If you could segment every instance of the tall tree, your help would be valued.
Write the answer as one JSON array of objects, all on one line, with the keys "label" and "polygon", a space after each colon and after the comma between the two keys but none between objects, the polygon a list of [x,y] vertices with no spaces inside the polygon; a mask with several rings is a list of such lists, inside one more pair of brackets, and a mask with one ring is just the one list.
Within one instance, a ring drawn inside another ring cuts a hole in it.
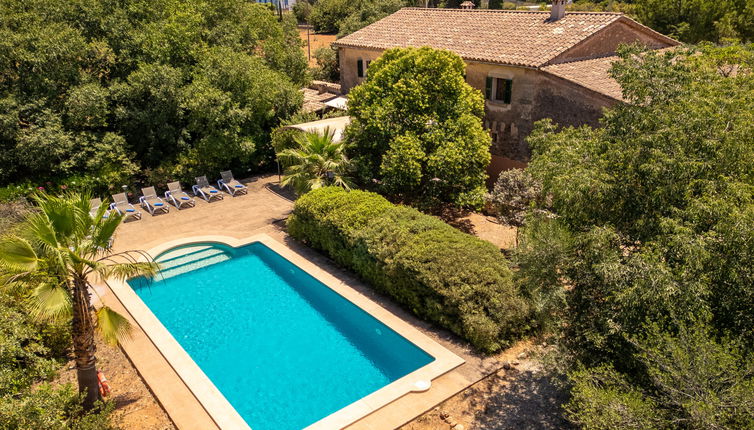
[{"label": "tall tree", "polygon": [[[587,372],[577,372],[574,381],[579,394],[571,412],[578,422],[602,423],[622,405],[658,412],[650,417],[655,428],[740,428],[752,425],[754,405],[737,400],[751,395],[754,380],[744,364],[754,349],[754,265],[754,44],[648,53],[634,47],[625,49],[611,72],[621,85],[627,102],[607,112],[601,129],[587,127],[558,129],[550,122],[541,123],[528,141],[534,152],[528,171],[543,184],[543,192],[551,197],[555,218],[537,219],[526,228],[519,254],[519,284],[532,295],[559,301],[555,305],[541,306],[560,322],[564,363]],[[680,346],[692,341],[707,358],[697,360]],[[600,401],[585,401],[584,394],[600,395]],[[670,387],[680,390],[674,394],[661,392]],[[606,391],[593,392],[598,385]],[[608,406],[599,402],[616,400]],[[612,428],[595,424],[591,428]]]},{"label": "tall tree", "polygon": [[641,22],[660,32],[674,36],[685,42],[696,43],[704,41],[720,42],[727,38],[736,38],[746,41],[754,41],[754,5],[751,1],[739,0],[637,0],[636,12]]},{"label": "tall tree", "polygon": [[4,285],[13,285],[26,289],[35,315],[40,318],[70,318],[73,346],[79,390],[84,396],[84,408],[91,409],[100,398],[96,365],[95,329],[109,342],[114,343],[128,333],[130,326],[126,318],[104,305],[95,310],[91,298],[94,291],[91,284],[92,280],[125,279],[136,276],[150,276],[156,273],[157,265],[150,261],[138,261],[137,257],[149,257],[140,252],[111,253],[110,248],[112,236],[123,217],[115,215],[105,216],[107,207],[103,204],[95,214],[90,214],[89,196],[72,194],[56,197],[42,194],[35,197],[39,210],[28,216],[17,234],[0,239],[0,273]]},{"label": "tall tree", "polygon": [[347,131],[350,154],[357,165],[359,179],[365,184],[372,185],[376,182],[378,191],[406,200],[433,204],[446,202],[462,206],[477,206],[481,204],[485,190],[486,168],[490,160],[490,137],[483,127],[484,102],[482,93],[465,83],[465,65],[462,59],[452,52],[425,47],[387,50],[369,66],[366,82],[353,89],[349,95],[349,112],[353,120]]},{"label": "tall tree", "polygon": [[309,21],[317,32],[325,32],[338,33],[338,37],[343,37],[393,13],[403,7],[410,6],[415,2],[408,0],[318,0],[313,6],[309,17]]},{"label": "tall tree", "polygon": [[[122,183],[135,173],[161,170],[184,180],[217,168],[255,169],[272,159],[268,133],[303,103],[299,88],[310,79],[293,16],[281,21],[266,6],[243,0],[62,0],[57,2],[5,0],[0,4],[0,153],[0,185],[27,180],[44,181],[86,176],[104,191],[111,182]],[[89,163],[80,153],[107,159],[108,163]],[[228,136],[220,136],[216,127],[227,124]],[[210,158],[211,163],[198,165],[196,157]],[[116,147],[110,143],[120,140],[123,144]]]}]

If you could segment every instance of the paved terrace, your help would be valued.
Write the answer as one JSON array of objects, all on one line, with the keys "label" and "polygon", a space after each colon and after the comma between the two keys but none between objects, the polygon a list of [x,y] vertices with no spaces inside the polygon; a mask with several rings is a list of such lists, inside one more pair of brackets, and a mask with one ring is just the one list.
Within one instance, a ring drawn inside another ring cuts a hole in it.
[{"label": "paved terrace", "polygon": [[[284,244],[348,286],[382,306],[465,360],[465,364],[433,380],[431,389],[422,393],[411,393],[404,396],[349,426],[348,430],[365,429],[391,429],[405,424],[438,404],[499,369],[501,363],[493,358],[483,358],[473,353],[466,343],[443,331],[436,329],[405,312],[389,300],[375,293],[353,275],[335,266],[329,259],[290,238],[284,231],[284,220],[292,209],[294,203],[267,189],[278,180],[275,174],[248,183],[250,193],[237,197],[225,196],[224,200],[208,203],[198,198],[196,207],[179,211],[171,207],[170,213],[153,216],[144,211],[142,219],[123,223],[116,233],[113,251],[146,250],[168,241],[195,236],[220,235],[242,239],[262,232]],[[180,430],[191,429],[203,430],[216,429],[216,425],[193,394],[140,327],[135,326],[131,339],[123,343],[122,348],[157,399]],[[98,286],[103,302],[131,318],[117,298],[105,286]]]}]

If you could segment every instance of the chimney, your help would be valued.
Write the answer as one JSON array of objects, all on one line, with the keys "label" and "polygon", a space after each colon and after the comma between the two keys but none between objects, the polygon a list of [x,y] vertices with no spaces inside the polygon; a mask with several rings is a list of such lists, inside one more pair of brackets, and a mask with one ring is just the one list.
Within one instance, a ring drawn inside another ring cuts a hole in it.
[{"label": "chimney", "polygon": [[474,9],[475,5],[472,1],[468,0],[467,0],[460,4],[460,8],[462,9],[469,10]]},{"label": "chimney", "polygon": [[565,9],[567,0],[552,0],[551,13],[550,22],[554,22],[559,20],[565,16]]}]

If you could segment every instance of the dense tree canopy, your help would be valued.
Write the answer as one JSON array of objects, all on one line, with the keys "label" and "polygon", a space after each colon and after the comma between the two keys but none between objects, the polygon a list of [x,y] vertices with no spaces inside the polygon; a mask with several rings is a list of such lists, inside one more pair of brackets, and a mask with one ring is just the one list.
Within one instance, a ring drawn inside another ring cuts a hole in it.
[{"label": "dense tree canopy", "polygon": [[[670,35],[684,42],[693,43],[704,41],[720,42],[732,38],[750,42],[754,40],[754,2],[745,0],[575,0],[567,9],[573,11],[604,11],[625,13],[661,33]],[[349,34],[396,11],[402,7],[410,6],[452,8],[458,8],[462,0],[355,0],[311,0],[298,3],[307,5],[297,7],[297,16],[313,25],[316,31],[337,33],[341,36]],[[485,7],[492,9],[514,9],[523,6],[526,2],[517,1],[490,0],[486,2],[475,0],[476,8]]]},{"label": "dense tree canopy", "polygon": [[403,7],[410,6],[415,2],[411,0],[318,0],[314,5],[308,18],[310,23],[314,26],[315,30],[321,32],[337,32],[341,37],[356,31],[398,10]]},{"label": "dense tree canopy", "polygon": [[750,368],[754,346],[754,115],[754,46],[702,47],[700,53],[680,51],[660,53],[626,49],[612,72],[622,86],[627,103],[608,111],[600,129],[586,127],[558,130],[549,122],[541,123],[529,140],[534,154],[528,171],[543,184],[557,218],[537,219],[527,228],[519,255],[521,285],[539,300],[562,324],[562,352],[568,364],[579,370],[572,374],[575,398],[569,407],[572,419],[590,428],[750,428],[754,423],[754,382]]},{"label": "dense tree canopy", "polygon": [[465,206],[480,205],[485,191],[486,167],[490,160],[489,146],[490,137],[483,127],[484,101],[481,93],[465,82],[465,64],[461,58],[452,52],[425,48],[389,49],[370,65],[366,82],[354,88],[349,95],[349,112],[353,120],[347,131],[350,154],[356,164],[361,183],[376,185],[381,192],[406,200],[425,203],[444,202]]},{"label": "dense tree canopy", "polygon": [[656,30],[666,34],[671,34],[685,42],[696,43],[702,41],[709,41],[720,42],[727,38],[735,38],[747,41],[754,41],[754,2],[747,0],[678,0],[674,1],[660,0],[636,0],[637,5],[636,12],[640,21]]},{"label": "dense tree canopy", "polygon": [[673,36],[684,42],[693,43],[704,41],[722,42],[726,39],[732,38],[750,42],[754,40],[754,3],[748,0],[588,0],[576,0],[569,6],[569,10],[603,11],[624,12],[635,18],[644,24],[662,33]]},{"label": "dense tree canopy", "polygon": [[76,176],[91,177],[98,183],[121,181],[140,170],[150,174],[184,178],[224,168],[251,168],[272,151],[267,149],[270,129],[299,108],[301,101],[297,86],[307,81],[307,67],[292,17],[281,23],[267,7],[243,0],[125,0],[79,0],[45,1],[0,0],[0,184]]}]

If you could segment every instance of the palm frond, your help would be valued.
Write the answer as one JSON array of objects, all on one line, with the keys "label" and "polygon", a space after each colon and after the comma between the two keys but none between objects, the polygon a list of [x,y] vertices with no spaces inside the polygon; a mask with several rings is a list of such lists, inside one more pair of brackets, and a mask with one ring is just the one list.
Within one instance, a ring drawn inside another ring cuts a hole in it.
[{"label": "palm frond", "polygon": [[32,238],[37,242],[51,246],[58,246],[58,241],[56,233],[45,214],[41,213],[34,213],[28,217],[26,223],[27,235]]},{"label": "palm frond", "polygon": [[66,283],[42,282],[33,288],[27,300],[32,316],[39,319],[56,321],[70,316],[72,312],[71,300]]},{"label": "palm frond", "polygon": [[152,277],[156,275],[159,270],[159,264],[150,261],[146,262],[141,262],[135,261],[133,262],[122,262],[111,264],[100,264],[94,271],[101,280],[107,279],[126,280],[130,278],[139,276]]},{"label": "palm frond", "polygon": [[62,198],[66,199],[73,204],[73,205],[77,210],[87,214],[90,212],[91,206],[90,199],[91,201],[92,195],[88,190],[83,192],[77,193],[67,192]]},{"label": "palm frond", "polygon": [[353,187],[353,183],[349,178],[342,176],[338,175],[334,178],[333,185],[334,185],[338,186],[347,190],[349,190]]},{"label": "palm frond", "polygon": [[34,271],[38,266],[38,258],[31,244],[28,240],[14,236],[9,236],[0,240],[0,266],[5,270],[16,273]]},{"label": "palm frond", "polygon": [[110,308],[106,306],[102,306],[96,313],[97,319],[97,328],[102,337],[108,344],[117,345],[119,341],[127,340],[131,335],[132,326],[128,319]]},{"label": "palm frond", "polygon": [[[72,268],[78,272],[85,273],[90,271],[94,271],[98,270],[101,265],[97,260],[93,260],[87,257],[93,256],[92,253],[86,252],[81,249],[77,249],[73,250],[67,249],[68,259],[72,263]],[[88,268],[89,270],[85,269]]]},{"label": "palm frond", "polygon": [[40,215],[46,217],[51,228],[56,234],[60,242],[61,239],[67,242],[76,230],[76,224],[77,212],[76,207],[63,197],[52,196],[41,194],[34,197],[41,211]]},{"label": "palm frond", "polygon": [[345,177],[351,169],[351,164],[345,155],[345,147],[343,143],[334,141],[334,132],[327,128],[322,133],[312,132],[304,133],[296,137],[297,146],[279,152],[277,156],[285,166],[285,175],[282,181],[283,186],[291,185],[298,194],[302,194],[310,190],[330,185],[338,185],[348,189],[350,181]]},{"label": "palm frond", "polygon": [[124,216],[116,213],[111,213],[107,218],[103,218],[106,208],[103,204],[94,216],[93,225],[93,230],[91,234],[91,243],[94,248],[91,252],[96,253],[109,247],[110,241],[121,222]]}]

